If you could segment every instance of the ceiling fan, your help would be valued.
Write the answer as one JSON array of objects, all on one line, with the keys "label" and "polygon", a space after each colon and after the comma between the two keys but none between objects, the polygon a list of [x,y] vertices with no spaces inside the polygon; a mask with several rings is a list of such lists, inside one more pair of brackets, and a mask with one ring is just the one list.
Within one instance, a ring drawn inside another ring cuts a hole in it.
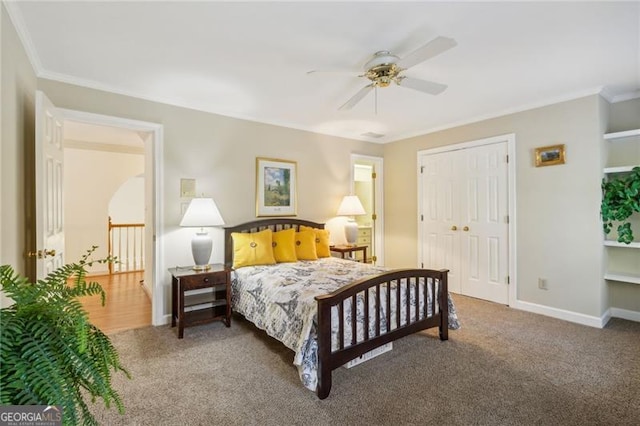
[{"label": "ceiling fan", "polygon": [[[352,108],[366,96],[373,89],[388,87],[392,83],[408,88],[434,95],[441,93],[446,89],[447,85],[409,77],[402,75],[402,72],[424,61],[442,53],[458,45],[454,39],[440,36],[434,39],[402,58],[388,51],[380,51],[375,53],[372,59],[364,65],[364,73],[358,76],[368,78],[372,82],[361,89],[339,108],[339,110],[348,110]],[[308,74],[322,71],[312,70]]]}]

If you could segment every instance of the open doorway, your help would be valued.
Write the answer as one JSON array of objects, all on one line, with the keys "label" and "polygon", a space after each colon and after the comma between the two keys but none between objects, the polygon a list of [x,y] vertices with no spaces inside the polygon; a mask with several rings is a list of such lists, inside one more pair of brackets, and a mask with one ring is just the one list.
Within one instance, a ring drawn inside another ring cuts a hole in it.
[{"label": "open doorway", "polygon": [[143,140],[144,150],[144,203],[145,207],[144,216],[145,230],[144,234],[145,256],[144,262],[145,266],[143,279],[144,289],[151,298],[151,317],[153,325],[160,325],[166,323],[164,312],[164,295],[157,277],[161,277],[164,271],[163,254],[161,236],[157,232],[163,206],[163,196],[159,186],[155,183],[161,181],[162,171],[162,160],[163,126],[160,124],[97,114],[74,110],[59,109],[65,121],[73,121],[93,125],[110,126],[115,128],[124,129],[138,133]]},{"label": "open doorway", "polygon": [[383,158],[352,154],[351,158],[352,194],[357,195],[367,214],[355,217],[359,228],[358,239],[358,245],[366,245],[372,263],[379,265],[384,265],[383,205]]},{"label": "open doorway", "polygon": [[136,131],[124,128],[69,120],[64,120],[64,174],[63,179],[65,231],[65,252],[67,261],[77,261],[91,246],[96,246],[94,258],[116,257],[117,263],[95,264],[87,268],[92,280],[100,283],[107,294],[106,306],[102,306],[98,296],[86,297],[81,300],[93,323],[107,333],[151,325],[151,293],[144,284],[145,222],[145,141],[150,138],[150,132]]}]

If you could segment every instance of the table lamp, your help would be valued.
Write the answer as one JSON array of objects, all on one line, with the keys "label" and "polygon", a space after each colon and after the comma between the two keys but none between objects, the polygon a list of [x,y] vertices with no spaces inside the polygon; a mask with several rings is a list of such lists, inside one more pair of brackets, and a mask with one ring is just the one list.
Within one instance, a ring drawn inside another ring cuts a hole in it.
[{"label": "table lamp", "polygon": [[205,270],[210,268],[209,263],[212,251],[212,240],[207,231],[203,228],[224,225],[222,217],[213,199],[209,198],[193,198],[190,203],[180,223],[181,227],[197,227],[202,228],[195,235],[192,240],[192,252],[195,264],[193,269],[198,270]]},{"label": "table lamp", "polygon": [[366,212],[359,199],[356,195],[349,195],[344,197],[338,209],[337,214],[339,216],[349,216],[348,220],[344,227],[345,237],[349,245],[355,245],[358,235],[358,226],[353,217],[351,216],[361,215],[365,215]]}]

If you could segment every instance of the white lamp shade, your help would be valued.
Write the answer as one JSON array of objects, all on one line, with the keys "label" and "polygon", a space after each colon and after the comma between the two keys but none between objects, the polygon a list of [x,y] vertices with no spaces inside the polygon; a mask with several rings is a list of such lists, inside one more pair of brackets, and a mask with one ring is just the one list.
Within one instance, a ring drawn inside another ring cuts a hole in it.
[{"label": "white lamp shade", "polygon": [[180,223],[180,226],[187,227],[207,227],[224,225],[224,222],[220,213],[213,199],[209,198],[194,198],[191,201]]},{"label": "white lamp shade", "polygon": [[359,199],[356,195],[349,195],[344,197],[338,209],[337,214],[339,216],[347,216],[362,215],[367,214],[362,204]]}]

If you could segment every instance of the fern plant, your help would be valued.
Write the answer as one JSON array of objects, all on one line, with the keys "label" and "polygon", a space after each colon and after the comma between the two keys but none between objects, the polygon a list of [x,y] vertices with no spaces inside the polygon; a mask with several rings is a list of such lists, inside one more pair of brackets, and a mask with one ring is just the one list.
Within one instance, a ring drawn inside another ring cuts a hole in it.
[{"label": "fern plant", "polygon": [[614,226],[614,222],[621,222],[617,227],[618,242],[629,244],[634,240],[633,233],[629,219],[635,212],[640,212],[640,166],[633,168],[630,173],[619,176],[608,180],[603,179],[602,184],[602,192],[601,215],[603,222],[603,229],[605,234],[609,234]]},{"label": "fern plant", "polygon": [[77,263],[65,265],[49,274],[45,279],[32,283],[20,276],[8,265],[0,266],[1,290],[15,302],[9,307],[0,309],[0,405],[59,405],[63,407],[63,424],[73,425],[84,424],[98,424],[84,399],[89,396],[92,402],[101,397],[108,409],[113,403],[120,413],[125,412],[121,398],[111,385],[112,373],[122,372],[130,378],[129,374],[120,362],[118,353],[107,336],[89,322],[88,315],[77,298],[85,296],[100,294],[103,307],[105,302],[105,292],[98,283],[86,281],[86,268],[95,263],[105,263],[113,259],[88,260],[97,247],[93,246]]}]

